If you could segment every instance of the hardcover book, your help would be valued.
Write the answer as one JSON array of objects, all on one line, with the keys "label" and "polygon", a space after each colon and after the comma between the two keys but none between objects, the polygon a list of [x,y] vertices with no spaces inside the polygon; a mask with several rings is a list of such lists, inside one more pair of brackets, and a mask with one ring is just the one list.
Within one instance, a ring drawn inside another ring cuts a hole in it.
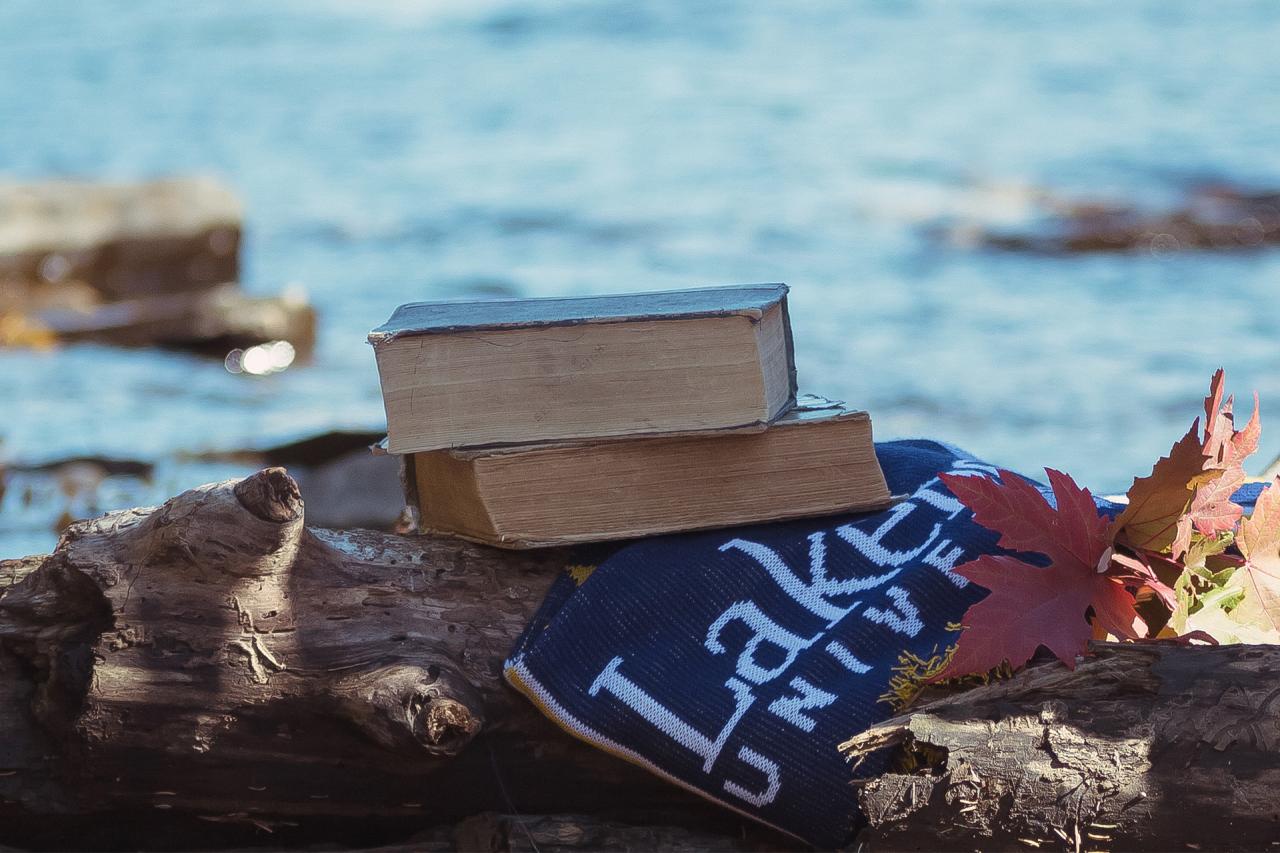
[{"label": "hardcover book", "polygon": [[766,430],[753,433],[710,432],[600,441],[574,441],[415,453],[404,457],[406,489],[422,532],[445,533],[505,548],[527,548],[630,538],[673,532],[884,508],[892,502],[873,446],[870,416],[824,399],[808,397]]},{"label": "hardcover book", "polygon": [[377,359],[388,423],[389,450],[396,454],[449,448],[722,429],[760,428],[781,416],[795,401],[795,368],[784,284],[767,284],[593,297],[413,303],[399,307],[388,322],[368,335]]}]

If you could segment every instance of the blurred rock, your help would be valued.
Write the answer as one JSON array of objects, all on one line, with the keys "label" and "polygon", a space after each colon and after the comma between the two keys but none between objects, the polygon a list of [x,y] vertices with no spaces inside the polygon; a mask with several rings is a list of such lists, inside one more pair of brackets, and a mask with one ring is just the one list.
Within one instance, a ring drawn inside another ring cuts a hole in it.
[{"label": "blurred rock", "polygon": [[33,328],[42,329],[57,340],[67,342],[92,342],[132,347],[156,345],[190,350],[223,357],[229,349],[278,340],[290,341],[299,352],[310,352],[315,340],[316,315],[313,308],[301,297],[288,295],[280,297],[251,297],[229,283],[203,292],[173,294],[101,304],[88,309],[52,308],[37,312],[29,319]]},{"label": "blurred rock", "polygon": [[259,450],[200,455],[202,461],[241,461],[255,467],[284,466],[305,493],[305,514],[308,524],[323,527],[345,528],[362,527],[386,531],[395,529],[406,503],[400,486],[399,458],[384,454],[374,455],[369,448],[384,436],[381,432],[333,431]]},{"label": "blurred rock", "polygon": [[309,467],[295,467],[288,469],[301,488],[306,490],[306,516],[310,525],[336,528],[369,528],[387,531],[394,529],[404,508],[404,499],[400,484],[398,460],[394,457],[372,455],[366,448],[338,456],[324,463]]},{"label": "blurred rock", "polygon": [[238,279],[242,205],[231,191],[210,178],[179,178],[136,184],[108,184],[67,181],[21,184],[0,184],[0,283],[24,285],[84,282],[109,300],[195,291]]},{"label": "blurred rock", "polygon": [[283,340],[305,357],[315,341],[315,313],[302,296],[250,297],[237,287],[243,209],[232,191],[210,179],[186,178],[127,185],[63,182],[0,185],[0,346],[48,346],[58,342],[90,341],[123,346],[168,346],[224,357],[229,349]]},{"label": "blurred rock", "polygon": [[1206,184],[1192,187],[1172,209],[1150,210],[1136,204],[1070,200],[1042,190],[1035,194],[1029,220],[1013,227],[972,221],[949,222],[932,230],[952,244],[1026,252],[1069,253],[1143,251],[1158,255],[1185,250],[1242,250],[1280,242],[1280,192],[1250,191],[1224,184]]},{"label": "blurred rock", "polygon": [[150,461],[96,456],[78,456],[33,463],[9,462],[1,485],[8,485],[8,499],[0,492],[0,544],[8,535],[28,540],[36,533],[59,532],[72,522],[128,507],[155,505],[197,483],[244,476],[264,467],[285,466],[298,482],[308,488],[305,510],[309,525],[338,528],[364,527],[385,531],[395,530],[405,505],[400,486],[397,456],[374,456],[369,448],[383,433],[355,431],[333,431],[263,448],[179,455]]},{"label": "blurred rock", "polygon": [[127,476],[148,479],[154,475],[155,465],[145,461],[93,456],[78,456],[32,465],[14,465],[12,470],[40,474],[49,474],[61,477],[78,472],[93,472],[88,476],[98,481],[111,476]]},{"label": "blurred rock", "polygon": [[78,456],[31,464],[9,462],[6,474],[14,499],[5,505],[3,490],[0,490],[0,508],[6,515],[6,524],[0,524],[0,532],[23,528],[60,531],[73,521],[94,516],[119,507],[127,501],[154,503],[153,482],[156,466],[151,463],[135,460],[88,456]]},{"label": "blurred rock", "polygon": [[336,430],[302,438],[258,451],[254,454],[270,466],[280,466],[292,469],[320,466],[356,452],[366,455],[372,455],[371,448],[385,437],[385,432],[346,430]]},{"label": "blurred rock", "polygon": [[49,329],[21,314],[0,312],[0,347],[18,347],[36,349],[48,349],[57,344],[57,338]]}]

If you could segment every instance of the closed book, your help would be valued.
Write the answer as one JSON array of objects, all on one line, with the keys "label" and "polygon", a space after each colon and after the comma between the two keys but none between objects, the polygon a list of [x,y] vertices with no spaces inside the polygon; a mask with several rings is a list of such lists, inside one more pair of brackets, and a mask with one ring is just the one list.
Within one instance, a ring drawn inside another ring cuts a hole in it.
[{"label": "closed book", "polygon": [[389,451],[400,454],[449,448],[765,426],[783,414],[795,400],[795,368],[784,284],[769,284],[593,297],[427,302],[400,306],[388,322],[368,335],[377,360],[387,418]]},{"label": "closed book", "polygon": [[870,416],[819,398],[807,398],[766,430],[752,433],[714,432],[612,440],[541,443],[482,449],[448,449],[405,456],[405,484],[422,532],[443,533],[505,548],[528,548],[639,537],[673,532],[883,508],[892,502],[873,446]]}]

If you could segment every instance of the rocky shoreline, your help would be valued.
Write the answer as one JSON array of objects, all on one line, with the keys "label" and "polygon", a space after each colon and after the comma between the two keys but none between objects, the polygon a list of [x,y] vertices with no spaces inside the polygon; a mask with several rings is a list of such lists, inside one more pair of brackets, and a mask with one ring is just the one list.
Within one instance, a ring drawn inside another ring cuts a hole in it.
[{"label": "rocky shoreline", "polygon": [[1046,189],[1030,189],[1024,192],[1028,216],[1014,226],[966,219],[935,224],[927,230],[947,245],[1043,254],[1142,252],[1160,255],[1181,251],[1246,251],[1280,243],[1280,192],[1218,183],[1202,183],[1185,188],[1171,204],[1163,206],[1146,205],[1135,200],[1071,197]]},{"label": "rocky shoreline", "polygon": [[280,340],[289,342],[300,355],[310,351],[315,341],[316,312],[297,294],[261,298],[246,295],[239,286],[243,207],[230,189],[208,178],[178,178],[133,184],[112,184],[66,181],[0,184],[0,346],[51,346],[61,343],[91,342],[122,346],[163,346],[225,356],[227,350]]}]

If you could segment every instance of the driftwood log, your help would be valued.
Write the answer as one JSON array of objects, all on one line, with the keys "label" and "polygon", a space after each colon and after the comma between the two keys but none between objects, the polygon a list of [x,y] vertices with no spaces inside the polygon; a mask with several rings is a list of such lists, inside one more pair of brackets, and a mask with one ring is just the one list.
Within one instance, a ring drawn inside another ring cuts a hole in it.
[{"label": "driftwood log", "polygon": [[[421,849],[773,849],[795,846],[566,736],[501,682],[501,662],[566,557],[558,551],[506,552],[433,538],[305,528],[297,484],[280,468],[242,480],[200,487],[152,509],[120,512],[69,527],[52,555],[0,563],[0,845],[54,849],[294,846],[318,843]],[[1104,647],[1072,673],[1058,666],[1034,668],[1014,679],[938,700],[863,734],[845,746],[853,759],[880,747],[895,750],[898,767],[858,790],[870,822],[862,839],[873,848],[1168,849],[1266,848],[1280,831],[1280,648]]]},{"label": "driftwood log", "polygon": [[189,490],[154,509],[119,512],[69,527],[53,554],[0,565],[0,845],[151,848],[338,840],[349,844],[396,840],[429,826],[488,812],[554,816],[506,820],[517,849],[553,825],[565,848],[594,845],[642,817],[654,839],[692,846],[686,825],[739,848],[761,834],[743,836],[742,821],[565,735],[501,682],[501,662],[564,562],[557,552],[518,554],[428,538],[304,528],[302,496],[285,470],[274,467],[248,478]]},{"label": "driftwood log", "polygon": [[1013,678],[935,701],[850,739],[841,749],[854,761],[883,748],[893,748],[896,770],[860,785],[860,801],[868,822],[862,839],[873,849],[1257,850],[1280,849],[1280,646],[1181,647],[1173,645],[1094,644],[1093,654],[1072,671],[1055,662],[1026,670]]}]

